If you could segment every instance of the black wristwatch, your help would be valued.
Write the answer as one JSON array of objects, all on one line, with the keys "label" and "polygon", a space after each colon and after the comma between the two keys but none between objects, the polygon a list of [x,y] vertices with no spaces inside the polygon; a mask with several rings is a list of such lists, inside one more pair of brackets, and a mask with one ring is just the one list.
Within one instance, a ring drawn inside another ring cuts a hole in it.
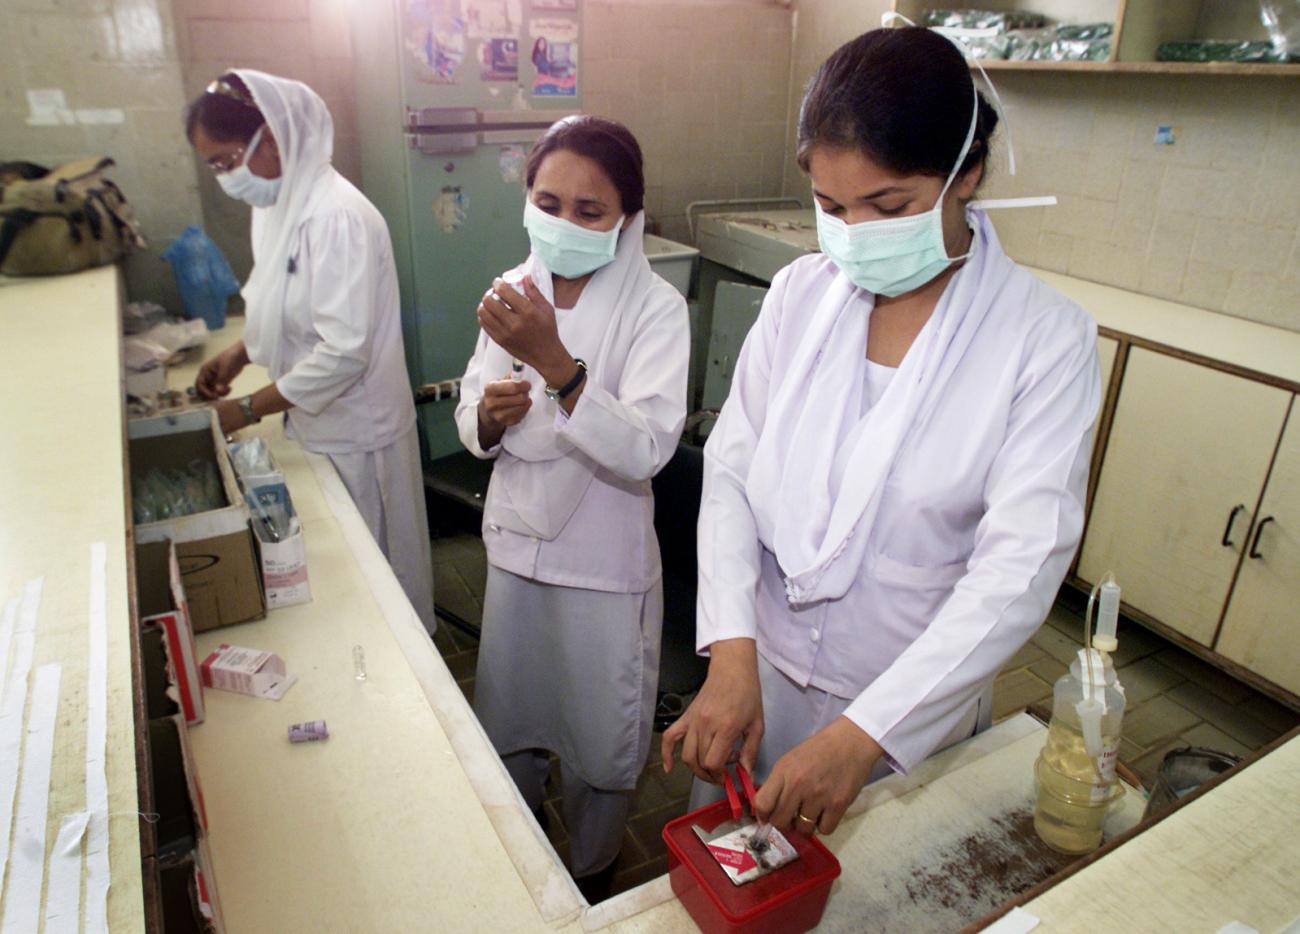
[{"label": "black wristwatch", "polygon": [[562,387],[556,388],[549,385],[544,387],[544,393],[548,399],[558,402],[570,395],[581,384],[587,373],[587,363],[580,358],[575,358],[578,369],[572,378]]}]

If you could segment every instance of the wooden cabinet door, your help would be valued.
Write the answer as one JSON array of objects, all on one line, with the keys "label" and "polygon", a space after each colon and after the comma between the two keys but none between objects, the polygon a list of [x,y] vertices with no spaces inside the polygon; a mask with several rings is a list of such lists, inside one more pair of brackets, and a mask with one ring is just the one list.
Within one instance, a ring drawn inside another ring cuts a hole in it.
[{"label": "wooden cabinet door", "polygon": [[1272,469],[1246,555],[1233,590],[1216,651],[1287,690],[1300,696],[1300,409],[1294,406]]},{"label": "wooden cabinet door", "polygon": [[[1213,641],[1252,518],[1287,411],[1290,393],[1151,350],[1132,348],[1129,354],[1079,564],[1079,576],[1092,584],[1113,569],[1129,605],[1205,646]],[[1223,542],[1230,514],[1234,516],[1226,547]]]}]

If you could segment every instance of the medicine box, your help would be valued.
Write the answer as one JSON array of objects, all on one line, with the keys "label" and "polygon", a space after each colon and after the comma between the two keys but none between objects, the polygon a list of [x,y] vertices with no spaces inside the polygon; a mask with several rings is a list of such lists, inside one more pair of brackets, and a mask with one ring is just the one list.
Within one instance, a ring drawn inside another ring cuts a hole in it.
[{"label": "medicine box", "polygon": [[214,409],[202,408],[128,422],[129,469],[132,481],[142,480],[154,469],[183,469],[196,460],[213,463],[218,470],[226,506],[202,512],[133,526],[136,543],[173,541],[195,633],[265,617],[266,601],[247,508],[240,493]]}]

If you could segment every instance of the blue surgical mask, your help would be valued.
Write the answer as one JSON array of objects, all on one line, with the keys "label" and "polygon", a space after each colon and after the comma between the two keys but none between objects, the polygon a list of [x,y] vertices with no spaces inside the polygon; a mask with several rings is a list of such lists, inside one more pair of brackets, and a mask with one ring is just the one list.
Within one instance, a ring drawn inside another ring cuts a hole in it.
[{"label": "blue surgical mask", "polygon": [[623,218],[608,231],[592,230],[547,213],[538,208],[528,198],[524,213],[524,226],[528,232],[532,251],[553,274],[566,278],[577,278],[588,274],[608,264],[614,259]]},{"label": "blue surgical mask", "polygon": [[239,165],[216,176],[218,182],[227,195],[256,207],[268,207],[275,203],[281,187],[282,176],[270,179],[255,175],[247,166],[249,159],[260,143],[266,124],[262,124],[247,145],[244,156]]},{"label": "blue surgical mask", "polygon": [[976,94],[975,110],[965,142],[934,207],[929,211],[916,215],[850,224],[827,214],[816,203],[816,218],[819,243],[822,251],[857,286],[875,294],[892,297],[914,290],[935,278],[952,263],[968,256],[948,257],[945,245],[942,212],[944,198],[971,147],[978,114],[978,98]]}]

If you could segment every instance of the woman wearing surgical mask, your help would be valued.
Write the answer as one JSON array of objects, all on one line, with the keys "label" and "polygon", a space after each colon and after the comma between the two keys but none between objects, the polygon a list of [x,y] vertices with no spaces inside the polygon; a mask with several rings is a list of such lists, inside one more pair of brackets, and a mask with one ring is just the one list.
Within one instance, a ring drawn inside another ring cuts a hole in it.
[{"label": "woman wearing surgical mask", "polygon": [[[434,630],[432,569],[413,401],[405,367],[396,274],[387,225],[372,204],[332,167],[333,122],[323,101],[307,85],[243,68],[223,75],[190,105],[186,117],[186,134],[227,195],[252,205],[253,270],[242,291],[247,315],[243,340],[202,365],[196,385],[199,394],[216,402],[222,430],[229,433],[274,414],[286,412],[286,434],[331,460],[426,628]],[[232,382],[250,361],[266,367],[273,382],[239,400],[227,399]]]},{"label": "woman wearing surgical mask", "polygon": [[729,397],[707,445],[699,541],[698,647],[710,655],[710,674],[690,709],[663,737],[663,766],[671,768],[675,745],[700,780],[717,782],[727,761],[738,756],[764,780],[756,810],[780,828],[829,834],[867,781],[893,771],[907,772],[932,753],[989,725],[993,677],[1043,622],[1081,537],[1092,427],[1100,395],[1094,323],[1085,312],[1005,256],[986,213],[970,203],[984,172],[997,114],[976,92],[964,57],[947,39],[922,28],[870,31],[840,48],[820,67],[803,100],[797,135],[799,163],[810,177],[822,253],[799,259],[777,274],[737,364]]},{"label": "woman wearing surgical mask", "polygon": [[660,553],[653,526],[651,479],[672,457],[685,421],[689,332],[685,300],[651,269],[643,252],[644,184],[640,147],[627,128],[608,120],[583,115],[559,121],[534,146],[527,161],[525,223],[532,249],[527,260],[495,281],[477,310],[482,333],[464,376],[456,417],[462,442],[476,457],[496,459],[485,507],[483,534],[489,563],[473,706],[528,805],[540,815],[550,752],[561,760],[564,821],[570,840],[570,870],[592,902],[608,891],[633,789],[647,756],[658,670],[662,609]]}]

